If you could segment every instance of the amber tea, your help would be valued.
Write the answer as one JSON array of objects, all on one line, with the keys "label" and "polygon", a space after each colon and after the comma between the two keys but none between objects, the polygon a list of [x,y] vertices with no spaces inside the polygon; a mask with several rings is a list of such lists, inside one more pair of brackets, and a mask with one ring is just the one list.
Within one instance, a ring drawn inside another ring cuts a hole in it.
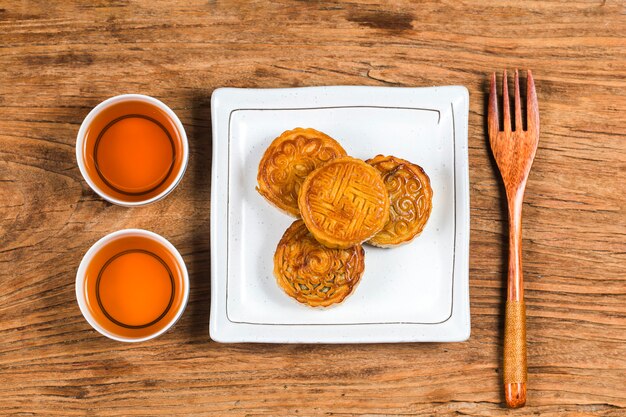
[{"label": "amber tea", "polygon": [[83,135],[79,134],[79,142],[83,137],[79,153],[83,163],[84,175],[92,187],[106,198],[128,204],[144,202],[159,196],[167,191],[179,178],[186,162],[186,138],[180,123],[163,103],[146,96],[134,95],[113,97],[94,109],[94,117],[87,117]]},{"label": "amber tea", "polygon": [[186,275],[174,253],[160,241],[144,233],[134,233],[130,231],[123,231],[128,232],[110,240],[96,250],[87,265],[84,274],[83,293],[86,306],[92,319],[105,331],[122,338],[144,338],[159,332],[172,323],[184,305],[188,284],[185,279]]}]

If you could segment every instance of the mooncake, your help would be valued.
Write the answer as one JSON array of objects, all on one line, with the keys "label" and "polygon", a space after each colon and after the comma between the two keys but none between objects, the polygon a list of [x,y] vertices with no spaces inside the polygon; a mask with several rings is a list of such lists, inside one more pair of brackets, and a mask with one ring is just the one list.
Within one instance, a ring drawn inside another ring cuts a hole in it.
[{"label": "mooncake", "polygon": [[298,197],[301,186],[308,174],[317,168],[338,157],[345,156],[346,152],[336,140],[323,133],[311,128],[297,128],[284,132],[272,142],[266,150],[259,164],[257,178],[258,184],[257,191],[271,203],[280,209],[295,217],[299,217]]},{"label": "mooncake", "polygon": [[379,155],[366,161],[380,172],[389,195],[390,201],[389,219],[382,230],[369,240],[370,244],[381,247],[387,247],[396,246],[410,241],[421,233],[425,226],[431,213],[433,192],[431,187],[429,178],[421,167],[408,161],[392,156]]},{"label": "mooncake", "polygon": [[326,306],[342,302],[354,289],[360,280],[364,270],[364,251],[361,245],[356,245],[346,249],[334,249],[323,246],[313,237],[302,220],[296,220],[285,232],[278,245],[274,257],[274,274],[280,287],[290,296],[299,302],[313,307]]},{"label": "mooncake", "polygon": [[332,161],[310,173],[303,183],[298,201],[302,219],[314,237],[322,244],[332,248],[347,248],[368,240],[381,230],[388,220],[390,202],[386,188],[379,171],[362,161],[351,157],[341,157]]}]

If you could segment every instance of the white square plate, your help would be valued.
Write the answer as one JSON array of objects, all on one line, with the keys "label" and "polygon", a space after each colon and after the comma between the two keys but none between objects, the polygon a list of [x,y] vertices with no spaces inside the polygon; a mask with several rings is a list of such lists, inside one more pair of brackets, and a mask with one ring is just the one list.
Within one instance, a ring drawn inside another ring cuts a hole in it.
[{"label": "white square plate", "polygon": [[[218,342],[350,343],[440,341],[463,341],[470,335],[468,267],[469,247],[469,191],[467,145],[468,93],[466,88],[457,86],[424,88],[350,87],[344,86],[283,89],[217,89],[212,96],[213,152],[211,210],[211,303],[210,336]],[[396,248],[382,249],[365,245],[365,272],[354,292],[341,304],[324,309],[305,306],[288,297],[277,284],[273,275],[273,254],[283,233],[294,220],[269,204],[255,190],[258,164],[267,146],[284,131],[297,127],[311,127],[324,132],[337,140],[351,156],[366,159],[380,154],[397,156],[421,165],[430,178],[434,194],[432,214],[422,234],[410,243]]]}]

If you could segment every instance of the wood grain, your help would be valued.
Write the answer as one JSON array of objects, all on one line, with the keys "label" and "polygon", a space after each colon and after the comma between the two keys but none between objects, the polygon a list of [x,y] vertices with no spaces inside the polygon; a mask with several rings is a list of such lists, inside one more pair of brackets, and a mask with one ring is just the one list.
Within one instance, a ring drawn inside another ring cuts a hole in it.
[{"label": "wood grain", "polygon": [[[0,404],[0,414],[62,416],[182,415],[257,416],[302,415],[466,415],[623,416],[626,412],[626,229],[624,207],[626,192],[626,11],[623,1],[464,2],[310,2],[132,1],[56,2],[5,0],[0,5]],[[210,171],[210,94],[217,86],[281,87],[335,84],[409,86],[464,84],[470,91],[469,149],[471,200],[471,251],[470,264],[472,335],[468,342],[449,344],[344,345],[220,345],[208,339]],[[115,343],[95,333],[83,319],[74,299],[74,273],[85,250],[104,234],[126,227],[142,227],[164,235],[181,250],[191,275],[191,300],[183,317],[171,331],[156,340],[135,345]],[[108,96],[136,91],[160,98],[179,115],[190,137],[190,166],[179,188],[163,201],[141,208],[114,207],[97,197],[82,180],[74,158],[75,137],[81,121],[93,106]],[[506,263],[506,211],[503,188],[487,145],[485,116],[489,73],[507,68],[534,69],[543,131],[525,195],[523,252],[528,340],[528,402],[524,409],[505,411],[500,387]]]}]

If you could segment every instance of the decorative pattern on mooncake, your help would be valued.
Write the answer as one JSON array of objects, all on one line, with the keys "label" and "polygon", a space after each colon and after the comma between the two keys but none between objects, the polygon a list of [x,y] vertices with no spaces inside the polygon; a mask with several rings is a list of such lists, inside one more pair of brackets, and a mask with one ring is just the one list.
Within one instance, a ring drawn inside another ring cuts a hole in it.
[{"label": "decorative pattern on mooncake", "polygon": [[358,283],[364,271],[364,251],[361,245],[356,245],[348,249],[334,249],[323,246],[313,237],[302,220],[296,220],[286,231],[280,241],[274,256],[274,274],[280,287],[290,296],[300,302],[313,307],[328,306],[343,301],[353,290]]},{"label": "decorative pattern on mooncake", "polygon": [[387,191],[379,172],[371,166],[360,160],[350,157],[342,157],[334,160],[312,172],[303,183],[299,198],[299,205],[301,216],[309,230],[320,243],[332,248],[347,248],[369,239],[381,230],[388,220],[390,203]]},{"label": "decorative pattern on mooncake", "polygon": [[297,128],[283,133],[272,142],[265,152],[259,164],[257,180],[258,184],[257,191],[271,203],[294,217],[299,217],[298,197],[301,186],[308,174],[317,168],[338,157],[345,156],[346,152],[337,141],[323,133],[311,128]]},{"label": "decorative pattern on mooncake", "polygon": [[396,246],[410,241],[421,233],[427,222],[432,209],[432,199],[433,193],[428,176],[420,166],[396,157],[379,155],[366,161],[380,172],[389,195],[391,204],[389,220],[381,231],[367,242],[373,245],[383,247]]}]

